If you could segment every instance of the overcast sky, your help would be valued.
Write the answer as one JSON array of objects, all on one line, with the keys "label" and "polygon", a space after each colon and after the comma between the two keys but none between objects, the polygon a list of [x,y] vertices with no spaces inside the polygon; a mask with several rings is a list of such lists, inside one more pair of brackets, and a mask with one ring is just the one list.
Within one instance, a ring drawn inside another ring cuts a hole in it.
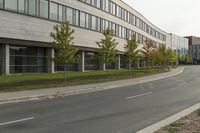
[{"label": "overcast sky", "polygon": [[132,4],[130,5],[144,16],[151,22],[159,28],[160,28],[165,31],[170,33],[174,33],[178,35],[184,36],[188,36],[192,35],[196,36],[200,36],[200,0],[122,0],[127,3]]}]

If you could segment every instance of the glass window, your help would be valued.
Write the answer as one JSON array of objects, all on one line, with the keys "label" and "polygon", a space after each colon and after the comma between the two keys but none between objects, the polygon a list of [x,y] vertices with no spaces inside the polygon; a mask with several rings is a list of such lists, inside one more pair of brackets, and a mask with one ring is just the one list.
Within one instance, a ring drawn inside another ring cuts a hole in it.
[{"label": "glass window", "polygon": [[133,15],[133,24],[136,25],[136,16]]},{"label": "glass window", "polygon": [[140,23],[140,19],[136,17],[135,21],[136,19],[136,26],[139,27]]},{"label": "glass window", "polygon": [[25,0],[25,13],[28,14],[29,10],[28,12],[29,6],[29,0]]},{"label": "glass window", "polygon": [[124,10],[124,20],[127,21],[127,12],[128,11]]},{"label": "glass window", "polygon": [[127,19],[126,17],[127,22],[130,22],[130,14],[127,10]]},{"label": "glass window", "polygon": [[125,33],[125,29],[126,28],[122,27],[122,36],[120,37],[125,38],[125,34],[123,33]]},{"label": "glass window", "polygon": [[116,5],[116,16],[119,17],[119,7],[120,6]]},{"label": "glass window", "polygon": [[100,23],[101,19],[99,18],[97,18],[97,31],[100,31],[101,26]]},{"label": "glass window", "polygon": [[104,23],[105,26],[105,30],[109,28],[109,22],[105,20]]},{"label": "glass window", "polygon": [[106,20],[102,19],[101,20],[101,32],[105,31],[104,30],[104,21]]},{"label": "glass window", "polygon": [[91,28],[92,30],[96,30],[96,17],[94,16],[91,17],[92,21],[91,20],[92,23]]},{"label": "glass window", "polygon": [[114,33],[115,35],[116,33],[116,24],[114,23],[112,23],[112,29]]},{"label": "glass window", "polygon": [[48,16],[49,4],[48,0],[40,0],[40,17],[47,18],[48,18]]},{"label": "glass window", "polygon": [[50,6],[50,19],[54,20],[58,20],[58,4],[52,2]]},{"label": "glass window", "polygon": [[80,26],[82,27],[86,27],[86,17],[85,13],[81,12],[80,13]]},{"label": "glass window", "polygon": [[30,15],[34,15],[35,17],[36,13],[36,0],[29,0],[29,13]]},{"label": "glass window", "polygon": [[121,16],[120,16],[123,20],[124,18],[124,10],[125,9],[121,8]]},{"label": "glass window", "polygon": [[70,8],[66,8],[66,20],[70,22],[72,24],[73,19],[73,15],[71,14],[73,14],[73,10]]},{"label": "glass window", "polygon": [[59,21],[62,22],[63,20],[63,6],[61,5],[59,5]]},{"label": "glass window", "polygon": [[91,0],[90,3],[92,6],[96,6],[96,0]]},{"label": "glass window", "polygon": [[130,34],[130,30],[128,28],[127,31],[126,35],[128,39],[131,37]]},{"label": "glass window", "polygon": [[139,43],[141,43],[142,45],[143,41],[143,36],[140,34],[138,34],[138,39]]},{"label": "glass window", "polygon": [[91,1],[90,0],[86,0],[86,3],[90,4]]},{"label": "glass window", "polygon": [[118,12],[118,17],[121,18],[122,18],[122,8],[120,6]]},{"label": "glass window", "polygon": [[131,14],[129,15],[130,19],[129,17],[130,23],[134,25],[133,14]]},{"label": "glass window", "polygon": [[119,35],[118,33],[119,37],[122,37],[122,28],[123,27],[119,26]]},{"label": "glass window", "polygon": [[0,8],[3,8],[3,0],[0,0]]},{"label": "glass window", "polygon": [[17,11],[17,0],[5,0],[5,9],[15,11]]},{"label": "glass window", "polygon": [[144,27],[144,31],[147,31],[147,24],[145,22]]},{"label": "glass window", "polygon": [[25,1],[23,0],[18,0],[18,12],[23,13],[25,12]]},{"label": "glass window", "polygon": [[100,7],[101,3],[100,5],[101,1],[102,0],[96,0],[97,4],[96,3],[97,8],[101,8]]},{"label": "glass window", "polygon": [[143,21],[139,19],[139,28],[142,29],[143,29]]},{"label": "glass window", "polygon": [[109,1],[107,0],[102,0],[103,4],[102,2],[103,8],[103,10],[108,12],[109,10]]},{"label": "glass window", "polygon": [[45,72],[46,68],[45,62],[46,62],[45,48],[29,47],[19,47],[11,46],[10,49],[10,69],[11,73],[26,73],[41,72]]},{"label": "glass window", "polygon": [[116,28],[115,35],[118,36],[119,36],[119,25],[116,24]]},{"label": "glass window", "polygon": [[90,28],[90,15],[88,14],[86,14],[86,28]]},{"label": "glass window", "polygon": [[85,69],[88,70],[97,70],[98,68],[98,60],[96,58],[96,53],[92,52],[85,52]]},{"label": "glass window", "polygon": [[77,10],[72,10],[73,12],[73,25],[79,26],[79,11]]}]

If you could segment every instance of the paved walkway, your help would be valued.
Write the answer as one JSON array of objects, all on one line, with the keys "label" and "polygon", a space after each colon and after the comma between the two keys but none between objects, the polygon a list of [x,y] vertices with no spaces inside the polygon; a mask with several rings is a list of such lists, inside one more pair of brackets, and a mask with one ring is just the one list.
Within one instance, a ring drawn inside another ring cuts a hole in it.
[{"label": "paved walkway", "polygon": [[62,96],[73,95],[78,94],[85,93],[110,89],[127,86],[144,83],[157,80],[166,78],[177,75],[183,72],[184,68],[185,67],[178,67],[178,68],[169,72],[159,74],[148,76],[130,79],[125,80],[121,80],[117,81],[100,83],[83,85],[74,86],[62,87],[56,88],[52,88],[36,90],[22,91],[16,92],[0,93],[0,104],[16,102],[25,101],[45,99],[47,98],[49,99]]}]

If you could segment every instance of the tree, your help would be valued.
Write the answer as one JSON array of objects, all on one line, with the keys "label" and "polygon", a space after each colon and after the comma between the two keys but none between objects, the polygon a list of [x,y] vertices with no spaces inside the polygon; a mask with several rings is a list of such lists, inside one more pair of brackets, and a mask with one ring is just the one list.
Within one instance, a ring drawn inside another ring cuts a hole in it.
[{"label": "tree", "polygon": [[186,56],[184,55],[179,55],[178,58],[179,63],[181,64],[185,64]]},{"label": "tree", "polygon": [[73,48],[74,41],[73,43],[74,37],[72,37],[72,35],[74,32],[75,31],[71,29],[69,25],[69,22],[66,22],[59,25],[54,26],[53,30],[55,31],[53,32],[51,32],[50,35],[52,37],[53,41],[53,47],[55,50],[55,55],[52,59],[53,62],[60,64],[64,64],[64,78],[66,81],[66,67],[67,63],[72,64],[72,63],[76,63],[78,60],[78,55],[77,57],[78,49],[74,47]]},{"label": "tree", "polygon": [[161,65],[163,61],[163,57],[159,50],[157,49],[156,49],[153,55],[153,61],[157,64]]},{"label": "tree", "polygon": [[178,58],[180,63],[183,64],[191,64],[193,61],[191,56],[189,55],[180,55],[182,56],[178,56],[180,57]]},{"label": "tree", "polygon": [[109,29],[107,29],[103,32],[104,38],[103,40],[102,38],[100,42],[96,42],[96,43],[99,47],[99,49],[97,51],[97,58],[103,63],[107,65],[109,65],[115,62],[117,53],[116,47],[118,43],[117,43],[115,39],[113,39],[114,34],[113,30]]},{"label": "tree", "polygon": [[153,42],[152,40],[147,40],[146,39],[145,44],[143,44],[141,51],[141,52],[143,55],[146,61],[147,65],[148,68],[149,66],[150,58],[154,55],[156,47]]},{"label": "tree", "polygon": [[158,48],[158,53],[160,61],[165,67],[166,65],[166,61],[167,51],[166,44],[161,44]]},{"label": "tree", "polygon": [[192,64],[193,60],[191,55],[187,55],[186,58],[187,56],[186,61],[186,63],[191,64]]},{"label": "tree", "polygon": [[177,61],[177,55],[176,54],[171,48],[167,48],[166,53],[166,61],[169,65],[169,63],[173,63],[173,62]]},{"label": "tree", "polygon": [[132,39],[126,39],[126,43],[127,42],[124,47],[125,49],[125,55],[127,58],[127,60],[129,64],[129,69],[131,69],[132,64],[136,61],[137,61],[139,57],[138,58],[139,52],[138,48],[137,50],[138,46],[138,43],[135,36],[134,35],[130,38]]}]

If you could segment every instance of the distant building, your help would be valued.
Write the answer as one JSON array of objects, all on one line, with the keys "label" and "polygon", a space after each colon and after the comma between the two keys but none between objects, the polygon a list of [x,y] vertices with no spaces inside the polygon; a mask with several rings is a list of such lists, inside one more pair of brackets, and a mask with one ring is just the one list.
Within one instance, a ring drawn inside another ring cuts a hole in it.
[{"label": "distant building", "polygon": [[189,39],[187,38],[182,37],[174,34],[170,33],[171,39],[171,46],[168,47],[170,47],[175,51],[178,56],[187,55],[188,53],[189,47],[188,49],[189,43]]},{"label": "distant building", "polygon": [[189,55],[191,55],[193,59],[193,62],[196,64],[200,64],[200,37],[190,36],[188,36],[184,38],[190,39],[189,40]]}]

